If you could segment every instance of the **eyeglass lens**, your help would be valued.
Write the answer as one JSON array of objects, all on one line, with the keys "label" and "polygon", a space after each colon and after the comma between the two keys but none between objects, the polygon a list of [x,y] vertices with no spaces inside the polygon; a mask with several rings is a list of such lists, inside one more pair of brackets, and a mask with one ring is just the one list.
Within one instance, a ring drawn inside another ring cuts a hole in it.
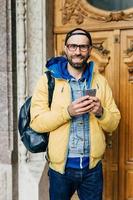
[{"label": "eyeglass lens", "polygon": [[87,51],[88,50],[90,46],[88,45],[86,45],[82,44],[84,45],[71,44],[67,44],[67,48],[71,51],[75,51],[79,46],[80,51]]}]

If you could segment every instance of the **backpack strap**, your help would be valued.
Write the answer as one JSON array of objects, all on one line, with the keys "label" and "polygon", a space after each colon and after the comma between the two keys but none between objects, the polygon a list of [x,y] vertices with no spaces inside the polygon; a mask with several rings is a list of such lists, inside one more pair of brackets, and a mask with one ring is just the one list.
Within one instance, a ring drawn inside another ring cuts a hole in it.
[{"label": "backpack strap", "polygon": [[48,94],[49,108],[51,105],[53,94],[55,83],[55,79],[51,76],[51,72],[50,71],[46,71],[45,73],[47,77],[48,81]]}]

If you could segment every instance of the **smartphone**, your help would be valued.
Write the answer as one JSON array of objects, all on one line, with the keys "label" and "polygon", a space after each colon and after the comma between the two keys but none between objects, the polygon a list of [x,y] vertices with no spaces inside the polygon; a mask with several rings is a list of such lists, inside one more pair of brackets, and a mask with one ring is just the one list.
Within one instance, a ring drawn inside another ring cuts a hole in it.
[{"label": "smartphone", "polygon": [[85,95],[94,96],[96,96],[96,89],[89,89],[85,90]]}]

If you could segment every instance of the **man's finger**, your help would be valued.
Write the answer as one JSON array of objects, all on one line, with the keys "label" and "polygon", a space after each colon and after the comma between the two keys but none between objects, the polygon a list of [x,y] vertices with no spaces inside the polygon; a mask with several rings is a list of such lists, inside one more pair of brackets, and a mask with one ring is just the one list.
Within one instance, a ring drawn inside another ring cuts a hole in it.
[{"label": "man's finger", "polygon": [[84,96],[83,96],[79,98],[74,101],[76,103],[80,103],[90,98],[89,97],[88,95]]}]

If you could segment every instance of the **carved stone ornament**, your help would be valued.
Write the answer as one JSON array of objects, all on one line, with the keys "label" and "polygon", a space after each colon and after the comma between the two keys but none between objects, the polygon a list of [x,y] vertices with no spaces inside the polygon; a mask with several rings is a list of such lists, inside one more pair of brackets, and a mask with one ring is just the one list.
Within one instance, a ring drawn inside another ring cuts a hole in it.
[{"label": "carved stone ornament", "polygon": [[[27,32],[26,28],[27,22],[27,16],[26,18],[27,12],[27,4],[26,0],[17,0],[16,4],[17,10],[17,64],[18,68],[17,69],[18,77],[22,77],[18,79],[18,110],[19,110],[25,99],[27,95],[27,36],[26,38]],[[19,157],[22,162],[26,162],[27,160],[27,151],[24,146],[19,139]]]},{"label": "carved stone ornament", "polygon": [[[74,19],[78,25],[82,24],[84,21],[84,19],[88,19],[90,18],[96,20],[105,22],[118,21],[123,21],[121,20],[128,21],[133,20],[133,11],[131,8],[129,13],[129,11],[121,11],[109,12],[103,11],[99,9],[95,8],[83,0],[72,0],[74,1],[69,0],[65,0],[64,7],[63,5],[62,12],[62,24],[64,25],[68,23],[71,19]],[[99,11],[101,12],[98,12]]]},{"label": "carved stone ornament", "polygon": [[128,68],[129,76],[129,80],[132,84],[133,82],[133,45],[132,43],[131,47],[126,50],[126,57],[124,59],[124,63],[127,64]]}]

